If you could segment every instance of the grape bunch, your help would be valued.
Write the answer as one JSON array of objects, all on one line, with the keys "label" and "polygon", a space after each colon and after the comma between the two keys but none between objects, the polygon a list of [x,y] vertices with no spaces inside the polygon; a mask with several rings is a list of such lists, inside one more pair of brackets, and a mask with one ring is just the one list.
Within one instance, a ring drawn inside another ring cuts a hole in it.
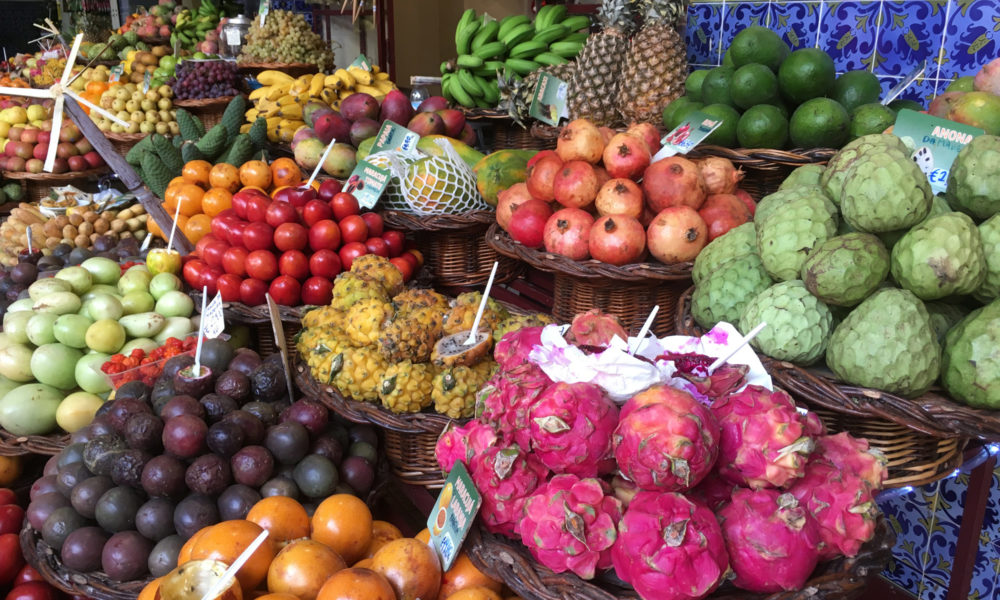
[{"label": "grape bunch", "polygon": [[217,60],[211,61],[197,61],[185,60],[177,65],[174,77],[170,78],[166,83],[172,87],[176,99],[183,100],[190,100],[233,96],[239,93],[237,89],[238,75],[236,64],[230,61]]},{"label": "grape bunch", "polygon": [[247,36],[247,41],[238,59],[239,62],[315,63],[321,72],[333,71],[334,63],[334,53],[329,43],[311,30],[303,15],[283,10],[273,10],[268,13],[263,27],[261,27],[259,15],[255,20]]}]

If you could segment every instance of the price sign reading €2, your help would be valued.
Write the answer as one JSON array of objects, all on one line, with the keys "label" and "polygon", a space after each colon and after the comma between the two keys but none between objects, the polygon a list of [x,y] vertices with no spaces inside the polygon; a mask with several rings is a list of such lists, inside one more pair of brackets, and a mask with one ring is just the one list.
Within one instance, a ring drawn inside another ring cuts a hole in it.
[{"label": "price sign reading \u20ac2", "polygon": [[692,149],[703,141],[716,129],[722,124],[721,120],[713,118],[706,114],[694,110],[674,129],[662,138],[661,142],[663,146],[653,159],[654,162],[661,159],[678,154],[686,154]]},{"label": "price sign reading \u20ac2", "polygon": [[448,570],[452,565],[468,532],[471,528],[482,501],[480,494],[476,489],[467,470],[462,462],[456,462],[443,487],[437,502],[428,519],[427,524],[433,546],[436,550],[442,565],[442,570]]}]

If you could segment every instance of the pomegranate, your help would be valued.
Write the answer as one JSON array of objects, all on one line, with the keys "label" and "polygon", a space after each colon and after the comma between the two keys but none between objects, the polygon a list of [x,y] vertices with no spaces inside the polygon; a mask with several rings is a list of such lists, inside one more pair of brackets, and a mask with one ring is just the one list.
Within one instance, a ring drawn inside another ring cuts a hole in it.
[{"label": "pomegranate", "polygon": [[558,157],[558,154],[553,150],[543,150],[538,152],[527,161],[526,167],[530,167],[529,168],[542,159],[549,156],[553,156]]},{"label": "pomegranate", "polygon": [[720,157],[710,156],[701,161],[698,166],[706,187],[706,194],[732,194],[744,176],[744,172],[735,168],[730,160]]},{"label": "pomegranate", "polygon": [[752,196],[745,190],[741,188],[737,188],[734,193],[744,204],[748,209],[751,215],[751,216],[755,215],[757,205]]},{"label": "pomegranate", "polygon": [[642,188],[650,207],[657,212],[672,206],[686,206],[698,210],[706,197],[705,183],[695,163],[682,157],[674,156],[653,163],[646,169],[643,177]]},{"label": "pomegranate", "polygon": [[562,169],[556,174],[553,184],[553,192],[555,200],[564,206],[572,208],[582,208],[592,204],[599,190],[598,179],[593,166],[588,162],[576,160],[564,163]]},{"label": "pomegranate", "polygon": [[666,264],[673,264],[691,261],[695,258],[708,241],[707,225],[696,210],[688,206],[672,206],[661,211],[653,220],[648,229],[647,234],[650,252],[655,258]]},{"label": "pomegranate", "polygon": [[599,165],[595,165],[594,168],[598,181],[598,188],[602,187],[607,181],[611,179],[610,175],[605,168]]},{"label": "pomegranate", "polygon": [[548,202],[554,200],[553,186],[554,180],[557,174],[562,167],[563,161],[557,156],[547,156],[534,164],[527,169],[527,188],[531,195],[536,199]]},{"label": "pomegranate", "polygon": [[576,208],[563,208],[552,215],[546,223],[544,231],[544,246],[546,251],[562,255],[574,260],[583,260],[589,257],[589,235],[595,219],[586,211]]},{"label": "pomegranate", "polygon": [[661,138],[660,133],[656,126],[647,122],[630,125],[626,133],[640,138],[645,142],[651,155],[655,155],[661,148]]},{"label": "pomegranate", "polygon": [[645,251],[646,241],[646,235],[640,222],[635,218],[622,215],[609,215],[598,218],[591,229],[589,240],[589,249],[591,257],[604,262],[615,265],[623,265],[639,261]]},{"label": "pomegranate", "polygon": [[525,183],[521,182],[514,185],[498,193],[498,202],[496,211],[497,215],[497,222],[505,231],[509,231],[509,225],[513,211],[521,204],[533,199]]},{"label": "pomegranate", "polygon": [[609,127],[603,126],[598,128],[601,133],[603,139],[606,146],[616,134],[616,131]]},{"label": "pomegranate", "polygon": [[552,214],[551,207],[545,202],[533,199],[521,204],[513,211],[508,230],[513,239],[527,247],[538,248],[543,245],[545,224]]},{"label": "pomegranate", "polygon": [[732,194],[714,194],[708,196],[698,212],[707,225],[709,241],[716,239],[733,228],[748,222],[752,219],[752,216],[744,203],[736,196]]},{"label": "pomegranate", "polygon": [[651,157],[646,143],[639,137],[623,133],[615,135],[604,150],[603,155],[603,163],[608,172],[612,177],[634,179],[638,178],[650,164]]},{"label": "pomegranate", "polygon": [[600,160],[605,145],[602,133],[594,124],[584,119],[578,119],[568,123],[562,130],[558,138],[556,152],[563,161],[580,160],[595,164]]},{"label": "pomegranate", "polygon": [[641,219],[644,207],[642,192],[638,184],[629,179],[619,178],[610,180],[603,185],[598,192],[595,204],[599,215],[613,215],[617,214],[629,216],[637,219]]},{"label": "pomegranate", "polygon": [[640,218],[640,222],[644,228],[648,228],[657,214],[651,210],[647,204],[644,208],[642,216]]}]

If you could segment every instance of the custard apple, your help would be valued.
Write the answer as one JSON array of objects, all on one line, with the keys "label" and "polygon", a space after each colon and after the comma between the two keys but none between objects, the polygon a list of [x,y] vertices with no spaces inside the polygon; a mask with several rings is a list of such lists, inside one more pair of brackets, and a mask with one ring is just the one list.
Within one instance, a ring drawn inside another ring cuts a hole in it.
[{"label": "custard apple", "polygon": [[827,365],[839,379],[851,384],[883,390],[909,397],[919,396],[926,391],[938,376],[941,357],[940,349],[926,309],[921,301],[912,292],[895,288],[885,288],[877,291],[855,308],[836,328],[830,338],[826,359]]},{"label": "custard apple", "polygon": [[823,356],[832,328],[832,315],[829,308],[808,292],[802,281],[792,280],[773,285],[753,298],[746,306],[740,318],[739,329],[745,334],[762,322],[768,323],[751,342],[754,347],[770,357],[803,365],[810,365]]},{"label": "custard apple", "polygon": [[693,281],[697,285],[726,262],[750,254],[756,254],[756,231],[754,223],[750,222],[736,227],[719,237],[711,241],[697,256],[694,262],[692,277]]},{"label": "custard apple", "polygon": [[795,169],[788,175],[780,185],[778,189],[781,190],[792,189],[800,187],[818,187],[821,178],[826,169],[825,165],[817,164],[806,164]]},{"label": "custard apple", "polygon": [[1000,137],[989,135],[982,135],[975,138],[960,151],[952,164],[947,185],[947,198],[950,205],[955,209],[966,213],[980,220],[987,219],[1000,211]]},{"label": "custard apple", "polygon": [[955,326],[947,335],[943,354],[941,374],[942,384],[954,398],[975,407],[994,409],[1000,408],[1000,301],[995,301],[971,313]]},{"label": "custard apple", "polygon": [[939,344],[944,345],[945,337],[948,332],[953,327],[970,312],[962,306],[942,301],[933,301],[924,303],[930,317],[931,325],[935,332]]},{"label": "custard apple", "polygon": [[978,227],[985,257],[986,273],[983,283],[975,293],[976,297],[986,302],[990,302],[1000,296],[1000,215],[996,215],[981,223]]},{"label": "custard apple", "polygon": [[831,158],[821,176],[819,184],[827,195],[836,206],[840,205],[844,180],[847,171],[856,159],[863,154],[874,151],[897,151],[902,155],[909,157],[909,151],[899,138],[893,135],[873,134],[860,137],[848,143],[835,155]]},{"label": "custard apple", "polygon": [[867,153],[863,160],[855,160],[845,175],[840,206],[844,217],[856,230],[874,233],[892,231],[910,227],[922,221],[930,211],[932,199],[931,189],[926,177],[917,165],[906,156],[896,152],[883,151]]},{"label": "custard apple", "polygon": [[795,188],[780,190],[762,198],[758,204],[754,216],[754,220],[758,228],[771,216],[780,212],[782,207],[793,201],[806,197],[823,199],[828,212],[836,217],[837,211],[836,206],[828,200],[819,188],[815,186],[803,186]]},{"label": "custard apple", "polygon": [[692,314],[699,325],[708,330],[721,321],[736,325],[739,321],[742,311],[748,302],[773,284],[768,276],[757,254],[748,254],[723,264],[696,287],[692,297]]},{"label": "custard apple", "polygon": [[963,213],[953,212],[932,218],[910,230],[893,248],[891,255],[891,271],[894,279],[904,288],[925,300],[933,300],[956,294],[970,294],[978,289],[986,276],[986,265],[980,234],[971,218]]},{"label": "custard apple", "polygon": [[824,303],[843,306],[854,306],[873,292],[889,273],[889,253],[875,235],[863,233],[851,233],[831,238],[814,248],[802,266],[801,277],[807,289]]},{"label": "custard apple", "polygon": [[[953,212],[944,197],[939,195],[934,195],[932,199],[931,209],[926,217],[921,223],[927,222],[927,220],[936,216]],[[909,230],[909,228],[887,232],[883,232],[877,234],[880,239],[887,249],[891,250],[894,246]]]},{"label": "custard apple", "polygon": [[803,264],[813,248],[835,234],[837,227],[836,216],[829,211],[834,208],[818,189],[813,192],[806,191],[809,187],[780,193],[781,194],[799,194],[801,197],[785,204],[770,218],[757,222],[757,247],[763,264],[769,275],[775,280],[782,281],[797,279]]}]

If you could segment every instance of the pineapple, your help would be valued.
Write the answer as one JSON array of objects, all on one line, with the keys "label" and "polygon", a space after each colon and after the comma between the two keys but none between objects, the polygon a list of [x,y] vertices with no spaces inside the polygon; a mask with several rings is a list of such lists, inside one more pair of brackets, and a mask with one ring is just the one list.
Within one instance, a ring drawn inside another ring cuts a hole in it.
[{"label": "pineapple", "polygon": [[379,340],[382,355],[387,360],[394,363],[404,360],[415,362],[428,362],[436,342],[443,334],[442,312],[435,308],[419,308],[406,313],[397,313],[395,317],[383,326]]},{"label": "pineapple", "polygon": [[378,392],[385,372],[389,366],[377,348],[370,347],[348,348],[333,356],[329,368],[328,381],[345,396],[358,401],[376,402],[379,397]]},{"label": "pineapple", "polygon": [[436,372],[432,365],[425,363],[413,363],[409,361],[402,361],[388,367],[383,376],[379,390],[379,396],[383,405],[392,412],[399,413],[409,413],[418,412],[431,404],[433,400],[429,392],[432,386]]},{"label": "pineapple", "polygon": [[471,367],[461,366],[444,369],[434,377],[431,393],[436,411],[452,418],[465,418],[474,416],[476,405],[477,392],[490,378],[495,372],[497,368],[497,363],[491,360],[486,360]]},{"label": "pineapple", "polygon": [[375,344],[378,339],[382,325],[388,319],[392,318],[394,311],[391,303],[382,301],[376,298],[367,298],[354,303],[347,311],[344,328],[353,343],[360,346]]},{"label": "pineapple", "polygon": [[530,108],[540,73],[548,73],[567,83],[571,82],[576,69],[575,62],[568,62],[563,64],[544,67],[532,72],[523,78],[513,77],[504,83],[501,89],[502,101],[501,106],[506,106],[509,116],[522,127],[526,127],[526,123],[530,120]]},{"label": "pineapple", "polygon": [[394,296],[402,291],[404,283],[402,273],[386,258],[373,254],[369,254],[358,257],[353,261],[350,272],[379,283],[390,296]]},{"label": "pineapple", "polygon": [[686,48],[683,37],[676,31],[676,25],[686,14],[685,2],[677,0],[639,0],[645,12],[645,20],[641,28],[633,38],[626,58],[618,100],[619,111],[627,122],[644,122],[657,123],[661,120],[663,107],[682,94],[687,71]]},{"label": "pineapple", "polygon": [[441,294],[429,289],[410,288],[395,296],[392,301],[398,312],[403,313],[409,312],[419,308],[436,308],[442,311],[447,311],[449,307],[449,302],[447,298]]},{"label": "pineapple", "polygon": [[[299,355],[305,359],[307,365],[314,370],[327,359],[331,352],[335,353],[351,345],[346,333],[338,327],[333,325],[324,325],[317,327],[303,329],[299,335],[297,346]],[[325,383],[329,383],[325,379],[318,378]]]},{"label": "pineapple", "polygon": [[621,121],[618,111],[618,96],[622,79],[621,66],[628,50],[628,36],[632,26],[632,16],[630,10],[630,0],[604,0],[598,14],[598,19],[602,26],[602,31],[590,35],[576,60],[576,69],[569,86],[568,105],[571,119],[587,119],[599,126],[611,126]]},{"label": "pineapple", "polygon": [[325,306],[308,311],[302,318],[302,328],[312,328],[330,324],[334,324],[338,326],[342,326],[344,316],[343,312],[331,306]]},{"label": "pineapple", "polygon": [[375,298],[385,302],[389,302],[389,297],[384,287],[378,282],[353,272],[346,272],[338,275],[334,281],[333,294],[331,305],[336,310],[347,311],[354,303],[367,298]]}]

